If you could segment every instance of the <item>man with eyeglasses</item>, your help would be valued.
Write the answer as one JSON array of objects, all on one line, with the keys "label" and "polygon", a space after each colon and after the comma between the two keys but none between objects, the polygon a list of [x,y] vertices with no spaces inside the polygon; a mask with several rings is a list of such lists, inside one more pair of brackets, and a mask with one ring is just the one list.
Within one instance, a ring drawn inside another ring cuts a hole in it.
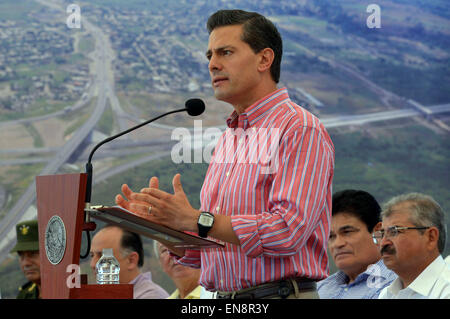
[{"label": "man with eyeglasses", "polygon": [[328,243],[330,254],[339,270],[327,278],[318,283],[318,292],[321,299],[376,299],[383,288],[389,285],[397,276],[383,264],[378,246],[373,242],[372,232],[382,227],[380,215],[381,209],[375,198],[370,194],[361,190],[343,190],[332,195],[332,211],[331,230]]},{"label": "man with eyeglasses", "polygon": [[398,275],[397,279],[380,293],[379,299],[450,299],[450,268],[441,255],[445,247],[446,233],[443,210],[432,197],[417,193],[411,193],[395,197],[386,204],[382,213],[382,229],[374,233],[374,237],[380,246],[380,251],[385,264]]},{"label": "man with eyeglasses", "polygon": [[133,284],[133,299],[165,299],[170,295],[161,287],[152,281],[151,272],[142,273],[141,268],[144,263],[144,259],[143,246],[141,238],[138,234],[128,231],[116,226],[108,225],[95,234],[92,240],[90,255],[91,257],[90,266],[94,274],[96,274],[96,263],[101,257],[103,248],[112,248],[114,256],[118,261],[120,265],[119,279],[120,283]]}]

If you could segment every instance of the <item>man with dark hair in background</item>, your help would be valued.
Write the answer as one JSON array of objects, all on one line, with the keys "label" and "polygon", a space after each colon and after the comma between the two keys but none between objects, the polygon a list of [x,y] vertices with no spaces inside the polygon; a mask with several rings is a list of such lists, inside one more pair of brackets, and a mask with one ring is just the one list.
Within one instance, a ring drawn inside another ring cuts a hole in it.
[{"label": "man with dark hair in background", "polygon": [[195,232],[204,237],[209,236],[225,242],[225,248],[197,250],[187,249],[179,260],[181,264],[201,269],[200,284],[209,291],[218,291],[217,298],[318,298],[315,281],[328,277],[328,262],[326,249],[331,213],[331,190],[334,167],[334,146],[323,124],[312,114],[296,104],[290,99],[286,88],[276,88],[280,78],[280,67],[282,55],[282,39],[274,23],[258,13],[239,10],[220,10],[212,15],[207,22],[209,41],[206,56],[215,98],[233,105],[234,111],[227,120],[227,129],[218,140],[200,193],[201,207],[197,210],[191,206],[182,188],[179,173],[173,179],[174,195],[158,190],[158,180],[153,176],[149,188],[142,189],[140,193],[133,193],[126,184],[121,188],[128,201],[119,194],[116,198],[117,204],[155,222],[178,230]]},{"label": "man with dark hair in background", "polygon": [[142,241],[139,235],[135,233],[127,231],[119,227],[109,225],[96,233],[92,241],[90,254],[91,258],[90,266],[94,274],[96,274],[96,263],[101,257],[103,248],[112,248],[114,256],[118,261],[120,265],[119,281],[122,283],[133,284],[133,299],[163,299],[169,296],[167,292],[161,287],[152,281],[150,272],[142,273],[140,269],[144,263],[144,257]]},{"label": "man with dark hair in background", "polygon": [[381,209],[375,198],[370,194],[361,190],[344,190],[334,194],[332,201],[332,215],[331,230],[328,245],[329,250],[336,265],[339,270],[328,278],[318,283],[318,291],[321,298],[344,299],[377,299],[382,289],[390,284],[396,277],[395,273],[386,268],[381,258],[378,246],[373,242],[372,233],[381,227],[380,213]]}]

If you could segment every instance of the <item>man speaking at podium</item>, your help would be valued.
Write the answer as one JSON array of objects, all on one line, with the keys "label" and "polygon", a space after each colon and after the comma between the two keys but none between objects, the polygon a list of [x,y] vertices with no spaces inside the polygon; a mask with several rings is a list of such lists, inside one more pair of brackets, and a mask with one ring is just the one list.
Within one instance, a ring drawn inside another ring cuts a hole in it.
[{"label": "man speaking at podium", "polygon": [[[225,248],[186,250],[178,261],[182,264],[201,269],[200,284],[208,290],[218,292],[217,298],[318,298],[315,282],[328,276],[328,259],[326,250],[330,227],[331,211],[332,180],[334,168],[334,146],[325,128],[315,116],[291,101],[286,88],[278,88],[282,50],[282,39],[274,24],[260,14],[238,10],[220,10],[208,19],[209,42],[206,54],[215,98],[233,105],[234,111],[227,120],[228,128],[218,141],[201,190],[201,206],[199,211],[190,205],[182,187],[179,173],[173,179],[174,195],[158,189],[158,180],[153,176],[148,187],[135,194],[126,184],[121,187],[126,199],[120,195],[115,196],[117,204],[150,220],[178,230],[194,232],[203,237],[208,236],[225,242]],[[263,144],[269,144],[277,149],[271,155]],[[270,168],[261,159],[269,154]]]}]

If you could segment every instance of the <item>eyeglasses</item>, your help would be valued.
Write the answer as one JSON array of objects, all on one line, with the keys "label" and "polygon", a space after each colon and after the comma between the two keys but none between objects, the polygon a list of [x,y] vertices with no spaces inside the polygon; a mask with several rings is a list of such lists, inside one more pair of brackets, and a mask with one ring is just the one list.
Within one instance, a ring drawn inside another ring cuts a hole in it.
[{"label": "eyeglasses", "polygon": [[382,230],[374,232],[372,236],[375,243],[380,243],[383,237],[386,236],[386,238],[391,237],[396,237],[400,232],[400,231],[412,229],[421,230],[430,228],[430,226],[426,227],[425,226],[421,227],[406,227],[392,226],[385,229],[387,230]]}]

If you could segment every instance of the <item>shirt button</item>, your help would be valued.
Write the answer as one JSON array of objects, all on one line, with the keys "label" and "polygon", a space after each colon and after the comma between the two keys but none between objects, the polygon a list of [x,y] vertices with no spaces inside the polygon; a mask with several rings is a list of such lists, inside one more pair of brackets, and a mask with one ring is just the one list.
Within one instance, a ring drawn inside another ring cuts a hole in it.
[{"label": "shirt button", "polygon": [[218,210],[220,209],[218,205],[216,208],[216,211],[220,211]]},{"label": "shirt button", "polygon": [[347,292],[348,290],[348,288],[346,288],[343,290]]},{"label": "shirt button", "polygon": [[230,173],[231,172],[227,172],[226,175],[228,177]]}]

